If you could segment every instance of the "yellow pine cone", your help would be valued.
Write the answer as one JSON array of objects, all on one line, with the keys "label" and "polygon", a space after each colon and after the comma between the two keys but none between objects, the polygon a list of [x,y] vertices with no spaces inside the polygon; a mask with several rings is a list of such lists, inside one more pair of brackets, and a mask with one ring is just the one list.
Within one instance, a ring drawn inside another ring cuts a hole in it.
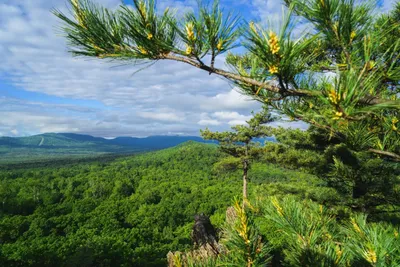
[{"label": "yellow pine cone", "polygon": [[193,51],[191,46],[187,46],[186,50],[186,54],[188,55],[192,54],[192,50]]},{"label": "yellow pine cone", "polygon": [[278,213],[282,218],[284,214],[284,212],[282,208],[279,203],[278,199],[275,196],[271,201],[273,205],[276,209]]},{"label": "yellow pine cone", "polygon": [[224,41],[221,39],[220,39],[217,45],[217,46],[218,51],[221,51],[223,44]]},{"label": "yellow pine cone", "polygon": [[189,40],[193,40],[195,39],[194,37],[194,33],[193,29],[194,27],[193,22],[192,24],[191,22],[187,24],[185,28],[186,30],[187,36]]},{"label": "yellow pine cone", "polygon": [[376,252],[372,249],[371,249],[367,251],[366,254],[366,260],[371,263],[374,264],[377,262],[377,257]]},{"label": "yellow pine cone", "polygon": [[342,251],[338,245],[336,245],[335,250],[337,257],[339,260],[341,258],[343,254],[343,249]]},{"label": "yellow pine cone", "polygon": [[354,31],[352,31],[350,37],[351,41],[352,40],[356,37],[356,32]]},{"label": "yellow pine cone", "polygon": [[398,129],[396,125],[399,121],[399,119],[398,118],[394,118],[391,120],[392,124],[392,129],[393,131],[397,131]]},{"label": "yellow pine cone", "polygon": [[148,53],[143,47],[139,46],[138,48],[140,52],[141,53],[145,55],[149,54]]},{"label": "yellow pine cone", "polygon": [[277,66],[271,66],[269,69],[270,74],[275,74],[279,72],[279,70]]},{"label": "yellow pine cone", "polygon": [[355,231],[359,233],[363,233],[362,232],[360,228],[356,222],[354,218],[353,219],[352,217],[351,222]]},{"label": "yellow pine cone", "polygon": [[255,26],[254,22],[250,22],[249,25],[250,29],[254,32],[256,33],[257,31],[255,27]]},{"label": "yellow pine cone", "polygon": [[341,112],[337,111],[335,114],[335,115],[334,119],[337,120],[338,120],[343,117],[343,112]]},{"label": "yellow pine cone", "polygon": [[153,38],[153,34],[152,33],[148,33],[147,35],[147,39],[150,40]]},{"label": "yellow pine cone", "polygon": [[269,39],[268,43],[270,47],[272,54],[277,54],[279,52],[280,48],[278,41],[279,41],[277,35],[272,31],[270,31],[269,36],[270,39]]},{"label": "yellow pine cone", "polygon": [[340,94],[338,94],[333,88],[328,94],[328,99],[334,104],[338,104],[340,100],[341,99]]},{"label": "yellow pine cone", "polygon": [[375,66],[376,65],[375,61],[371,60],[367,63],[368,70],[372,70]]}]

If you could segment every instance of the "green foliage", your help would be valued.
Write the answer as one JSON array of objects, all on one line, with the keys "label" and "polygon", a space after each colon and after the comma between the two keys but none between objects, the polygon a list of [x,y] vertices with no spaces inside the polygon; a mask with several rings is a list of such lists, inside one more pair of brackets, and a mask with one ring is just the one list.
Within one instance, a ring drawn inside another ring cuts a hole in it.
[{"label": "green foliage", "polygon": [[[194,215],[202,212],[211,216],[212,222],[218,226],[224,224],[226,208],[239,192],[241,185],[237,178],[237,171],[214,173],[212,166],[224,158],[215,146],[191,142],[170,149],[133,156],[101,161],[90,161],[79,164],[72,162],[49,163],[45,166],[7,169],[0,171],[0,264],[6,266],[74,266],[77,261],[84,266],[165,266],[165,257],[168,251],[184,250],[190,248],[190,232]],[[268,181],[268,173],[277,173],[278,167],[258,163],[254,170],[258,172],[257,182],[249,188],[251,196],[258,186]],[[285,170],[280,170],[280,179],[285,177]],[[287,175],[296,176],[291,171],[287,171]]]},{"label": "green foliage", "polygon": [[[244,46],[248,50],[250,55],[258,60],[258,67],[262,69],[262,73],[268,73],[261,78],[268,80],[276,79],[283,91],[289,83],[295,79],[296,75],[305,71],[309,63],[313,61],[318,54],[318,50],[309,51],[310,46],[317,41],[318,35],[310,38],[305,38],[305,35],[297,40],[292,40],[293,23],[291,23],[292,15],[290,10],[283,19],[283,25],[282,29],[278,34],[272,31],[268,31],[252,22],[246,30]],[[274,93],[270,91],[249,86],[239,83],[239,84],[250,96],[254,96],[258,99],[262,101],[268,102],[272,99],[279,98],[279,94]],[[228,62],[233,63],[233,67],[240,70],[241,60],[230,61],[228,58]],[[242,72],[241,75],[249,75],[245,72]]]},{"label": "green foliage", "polygon": [[240,169],[242,164],[241,160],[238,158],[233,157],[231,156],[227,156],[229,157],[225,157],[218,162],[214,164],[213,169],[215,172],[221,174],[225,172],[231,172]]},{"label": "green foliage", "polygon": [[[216,226],[224,225],[226,208],[230,205],[233,198],[239,195],[241,184],[237,178],[241,171],[236,169],[215,172],[212,167],[217,165],[226,158],[215,145],[208,145],[190,142],[170,149],[122,158],[83,162],[79,164],[72,162],[49,163],[45,166],[8,169],[0,171],[0,264],[7,266],[75,266],[77,262],[83,266],[165,266],[168,251],[187,250],[192,246],[189,237],[194,215],[202,212],[209,215]],[[250,200],[271,195],[280,195],[293,194],[299,197],[313,196],[314,200],[327,202],[326,197],[333,198],[335,191],[325,187],[320,179],[306,173],[291,171],[255,160],[248,174],[252,181],[249,187]],[[249,209],[246,214],[249,223],[254,226],[257,219]]]},{"label": "green foliage", "polygon": [[[297,201],[292,197],[286,197],[280,200],[274,197],[267,201],[261,203],[264,218],[258,221],[262,224],[268,241],[275,246],[275,251],[282,253],[283,257],[283,266],[397,266],[399,258],[399,247],[398,228],[384,223],[368,223],[364,215],[355,214],[348,218],[341,220],[329,209],[308,200]],[[281,255],[277,253],[275,257]]]},{"label": "green foliage", "polygon": [[231,166],[240,161],[242,165],[243,175],[243,199],[247,199],[247,193],[248,171],[250,168],[251,161],[252,161],[260,156],[264,149],[259,142],[255,142],[254,139],[271,135],[271,127],[262,125],[272,121],[272,117],[266,108],[264,110],[254,115],[252,119],[246,122],[248,125],[239,125],[232,127],[233,132],[212,132],[208,129],[200,131],[202,136],[205,140],[215,140],[219,141],[221,150],[237,160],[230,158],[225,159],[224,161],[217,164],[217,168],[225,164],[226,161],[230,161]]},{"label": "green foliage", "polygon": [[236,201],[233,207],[235,218],[227,218],[227,222],[224,230],[222,243],[226,250],[226,254],[219,258],[218,265],[225,266],[238,266],[236,267],[245,266],[265,266],[269,261],[269,255],[270,247],[262,241],[262,238],[256,225],[253,216],[254,216],[253,212]]},{"label": "green foliage", "polygon": [[329,185],[336,188],[346,195],[353,206],[359,207],[366,211],[372,212],[378,206],[383,204],[400,205],[398,191],[400,173],[398,165],[388,163],[380,159],[371,158],[364,155],[354,155],[348,152],[347,157],[342,154],[338,156],[333,156],[333,162],[332,169],[327,178]]},{"label": "green foliage", "polygon": [[366,217],[363,215],[357,215],[348,222],[343,231],[348,235],[348,240],[346,244],[347,248],[353,256],[356,263],[371,266],[398,266],[400,263],[400,247],[399,245],[400,239],[398,235],[400,229],[387,224],[367,223]]},{"label": "green foliage", "polygon": [[68,266],[75,261],[85,266],[164,266],[167,251],[188,248],[190,244],[189,234],[194,214],[202,212],[209,214],[224,214],[226,205],[231,201],[240,186],[229,177],[219,180],[212,176],[210,166],[219,159],[216,147],[192,143],[168,150],[126,158],[118,159],[110,163],[95,162],[35,169],[8,170],[0,172],[0,226],[1,230],[0,255],[0,265],[9,266],[31,265],[40,266]]},{"label": "green foliage", "polygon": [[[211,5],[199,4],[198,12],[191,12],[179,18],[167,9],[164,13],[157,11],[155,0],[135,0],[133,9],[123,5],[116,12],[99,7],[86,0],[71,0],[73,21],[57,10],[53,13],[64,22],[62,30],[75,55],[130,61],[143,61],[172,60],[182,62],[213,74],[219,75],[238,85],[242,92],[294,120],[300,120],[320,128],[325,138],[334,137],[356,152],[369,152],[399,161],[400,157],[399,118],[400,103],[398,98],[400,73],[399,55],[399,5],[390,14],[378,15],[373,1],[339,0],[283,0],[289,8],[277,33],[252,22],[247,25],[239,25],[240,18],[231,14],[224,15],[217,0]],[[297,17],[313,25],[313,29],[298,36],[293,35]],[[225,52],[229,52],[226,60],[232,72],[216,68],[214,64],[216,57]],[[245,49],[245,53],[235,54],[231,50],[240,43]],[[211,59],[209,64],[205,63],[206,55]]]},{"label": "green foliage", "polygon": [[[241,185],[237,178],[241,170],[234,169],[216,172],[211,168],[226,160],[231,163],[232,159],[219,152],[217,146],[193,143],[187,143],[171,149],[102,162],[91,162],[62,166],[58,164],[44,168],[6,170],[0,171],[0,264],[7,266],[74,266],[78,263],[84,266],[165,266],[167,251],[188,250],[192,247],[189,238],[194,214],[202,212],[211,215],[211,221],[219,227],[223,226],[222,237],[227,252],[216,259],[204,259],[200,265],[194,257],[188,266],[241,266],[250,259],[254,266],[264,266],[267,261],[274,266],[343,266],[349,263],[364,266],[395,266],[398,262],[398,227],[390,224],[380,223],[368,223],[343,205],[347,203],[337,191],[328,187],[325,181],[306,172],[292,171],[255,159],[249,172],[250,179],[249,194],[250,203],[244,207],[236,205],[236,221],[232,224],[225,224],[225,209],[238,194]],[[367,261],[374,255],[373,250],[376,254],[376,263],[387,265],[372,265]],[[371,216],[372,221],[389,220],[386,212],[384,217]],[[389,206],[382,205],[376,208],[376,212],[384,212]],[[369,163],[372,171],[380,166]],[[355,221],[359,227],[360,232],[354,226]]]},{"label": "green foliage", "polygon": [[284,260],[288,266],[345,266],[347,257],[346,252],[342,252],[343,248],[339,244],[334,238],[338,239],[341,237],[337,229],[335,219],[326,208],[308,201],[298,202],[292,198],[285,198],[280,202],[276,197],[268,201],[263,209],[266,219],[271,224],[269,231],[276,234],[272,234],[271,238],[278,248],[283,250]]},{"label": "green foliage", "polygon": [[[371,266],[397,266],[399,262],[399,228],[385,223],[368,223],[366,216],[358,214],[352,214],[350,218],[339,219],[332,210],[309,200],[298,201],[293,197],[287,197],[281,198],[271,197],[266,200],[259,202],[255,209],[244,211],[240,205],[236,204],[235,208],[237,216],[235,224],[227,222],[224,231],[226,252],[219,255],[216,261],[216,266],[268,266],[264,264],[269,260],[271,266]],[[246,233],[257,233],[257,238],[250,239]],[[259,246],[258,250],[253,248],[254,245]],[[259,254],[250,254],[255,250]],[[256,255],[258,261],[254,260]]]},{"label": "green foliage", "polygon": [[[355,210],[363,211],[371,214],[372,217],[374,213],[381,213],[383,205],[387,210],[394,210],[400,205],[398,190],[400,183],[399,176],[400,174],[399,165],[381,158],[377,158],[368,153],[356,152],[336,138],[326,139],[323,133],[315,127],[312,127],[306,131],[278,129],[274,131],[278,142],[276,143],[268,143],[265,149],[266,153],[262,157],[264,161],[278,164],[287,168],[299,170],[314,174],[325,180],[324,184],[337,190],[334,194],[329,194],[333,202],[338,203],[333,200],[338,198],[337,191],[341,196],[341,203],[350,207]],[[389,208],[391,204],[395,208]]]},{"label": "green foliage", "polygon": [[186,49],[185,51],[181,51],[181,54],[195,57],[200,60],[207,55],[211,55],[212,59],[211,65],[213,66],[215,58],[220,54],[237,46],[237,41],[239,34],[237,27],[239,23],[239,18],[230,13],[225,17],[220,9],[218,0],[214,2],[211,8],[205,5],[203,6],[199,4],[199,10],[198,15],[192,12],[187,14],[183,23],[176,28],[180,38],[185,43]]}]

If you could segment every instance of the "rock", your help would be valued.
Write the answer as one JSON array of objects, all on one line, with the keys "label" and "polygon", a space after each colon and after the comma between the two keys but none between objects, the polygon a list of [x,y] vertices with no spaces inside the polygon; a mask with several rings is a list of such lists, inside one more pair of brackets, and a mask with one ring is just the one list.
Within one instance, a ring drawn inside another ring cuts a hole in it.
[{"label": "rock", "polygon": [[194,220],[195,220],[191,235],[194,245],[194,250],[187,252],[169,252],[167,255],[168,265],[169,267],[184,266],[188,266],[188,262],[191,261],[200,262],[207,261],[211,258],[216,258],[221,251],[221,246],[218,242],[218,237],[215,228],[211,223],[209,217],[203,214],[198,214],[200,215],[195,215]]},{"label": "rock", "polygon": [[198,248],[207,244],[213,245],[214,243],[218,243],[218,239],[215,228],[214,227],[211,223],[209,217],[203,214],[198,214],[200,215],[195,215],[194,218],[195,222],[192,230],[191,237],[196,248],[197,247]]}]

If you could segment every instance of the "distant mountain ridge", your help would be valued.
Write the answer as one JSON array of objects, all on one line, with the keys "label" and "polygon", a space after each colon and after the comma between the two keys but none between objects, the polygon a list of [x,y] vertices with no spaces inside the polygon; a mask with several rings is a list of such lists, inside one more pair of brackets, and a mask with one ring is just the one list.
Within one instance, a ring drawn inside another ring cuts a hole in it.
[{"label": "distant mountain ridge", "polygon": [[[213,141],[205,140],[198,136],[163,135],[143,137],[117,137],[112,139],[108,139],[100,137],[96,137],[89,135],[70,133],[46,133],[25,137],[0,137],[0,145],[33,146],[41,146],[45,147],[52,146],[66,146],[79,145],[100,144],[138,147],[143,148],[156,149],[160,149],[175,146],[181,143],[189,141],[194,141],[204,143],[217,143]],[[259,139],[259,141],[273,141],[276,139],[272,138]]]},{"label": "distant mountain ridge", "polygon": [[[0,137],[0,163],[8,162],[65,157],[72,156],[78,156],[97,155],[113,153],[118,154],[134,153],[168,148],[173,147],[185,142],[192,141],[203,143],[216,143],[218,142],[205,140],[197,136],[151,136],[142,138],[134,137],[117,137],[113,139],[107,139],[100,137],[96,137],[89,135],[70,133],[46,133],[25,137]],[[260,141],[267,140],[274,141],[274,138],[260,139]]]},{"label": "distant mountain ridge", "polygon": [[167,148],[175,146],[188,141],[193,141],[205,143],[213,143],[210,141],[206,141],[199,137],[193,136],[153,136],[144,138],[128,137],[119,137],[112,139],[107,139],[100,137],[96,137],[88,135],[69,133],[46,133],[37,135],[25,137],[0,137],[0,163],[10,163],[71,157],[72,156],[93,156],[105,154],[125,154],[142,152]]},{"label": "distant mountain ridge", "polygon": [[32,147],[60,147],[67,146],[65,147],[77,146],[104,145],[130,147],[152,149],[160,149],[175,146],[181,143],[189,141],[193,141],[205,143],[213,143],[215,142],[205,140],[197,136],[152,136],[140,138],[138,137],[117,137],[113,139],[107,139],[100,137],[96,137],[89,135],[70,133],[47,133],[25,137],[0,137],[0,145],[16,146],[21,147],[21,146]]}]

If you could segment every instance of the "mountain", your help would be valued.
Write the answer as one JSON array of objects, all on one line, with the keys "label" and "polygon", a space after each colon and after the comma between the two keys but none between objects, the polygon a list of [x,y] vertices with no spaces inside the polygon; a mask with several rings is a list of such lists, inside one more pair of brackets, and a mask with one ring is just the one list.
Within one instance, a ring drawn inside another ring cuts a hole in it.
[{"label": "mountain", "polygon": [[205,143],[213,143],[215,142],[205,140],[200,137],[194,136],[150,136],[145,138],[123,137],[118,137],[109,141],[113,144],[117,145],[126,146],[130,146],[138,148],[149,149],[160,149],[165,148],[172,147],[185,142],[190,141],[195,141]]},{"label": "mountain", "polygon": [[[0,163],[35,161],[40,159],[59,158],[64,158],[74,156],[93,156],[107,154],[120,154],[135,153],[153,150],[157,150],[172,147],[188,141],[194,141],[202,143],[218,143],[214,141],[208,141],[196,136],[151,136],[143,138],[133,137],[117,137],[113,139],[107,139],[100,137],[95,137],[88,135],[69,133],[47,133],[26,137],[0,137]],[[274,141],[274,138],[258,139],[257,141]]]},{"label": "mountain", "polygon": [[106,139],[91,136],[87,135],[84,135],[65,133],[58,134],[54,133],[48,133],[26,137],[0,137],[0,145],[7,145],[13,147],[41,147],[45,148],[50,147],[61,147],[80,146],[84,146],[96,143],[101,143]]},{"label": "mountain", "polygon": [[208,141],[196,136],[152,136],[143,138],[131,137],[119,137],[112,139],[108,139],[86,135],[70,133],[47,133],[26,137],[0,137],[0,145],[14,147],[40,147],[44,148],[67,147],[78,147],[105,146],[110,146],[109,149],[124,148],[134,149],[138,148],[147,150],[150,149],[161,149],[171,147],[187,141],[194,141],[206,143],[212,143],[212,141]]},{"label": "mountain", "polygon": [[188,141],[194,141],[206,143],[212,143],[212,141],[206,141],[199,137],[193,136],[152,136],[144,138],[128,137],[118,137],[114,139],[108,139],[86,135],[70,133],[46,133],[27,137],[0,137],[0,162],[16,162],[29,160],[33,160],[74,156],[79,156],[98,155],[110,153],[119,154],[134,153],[152,150],[156,150],[175,146]]}]

